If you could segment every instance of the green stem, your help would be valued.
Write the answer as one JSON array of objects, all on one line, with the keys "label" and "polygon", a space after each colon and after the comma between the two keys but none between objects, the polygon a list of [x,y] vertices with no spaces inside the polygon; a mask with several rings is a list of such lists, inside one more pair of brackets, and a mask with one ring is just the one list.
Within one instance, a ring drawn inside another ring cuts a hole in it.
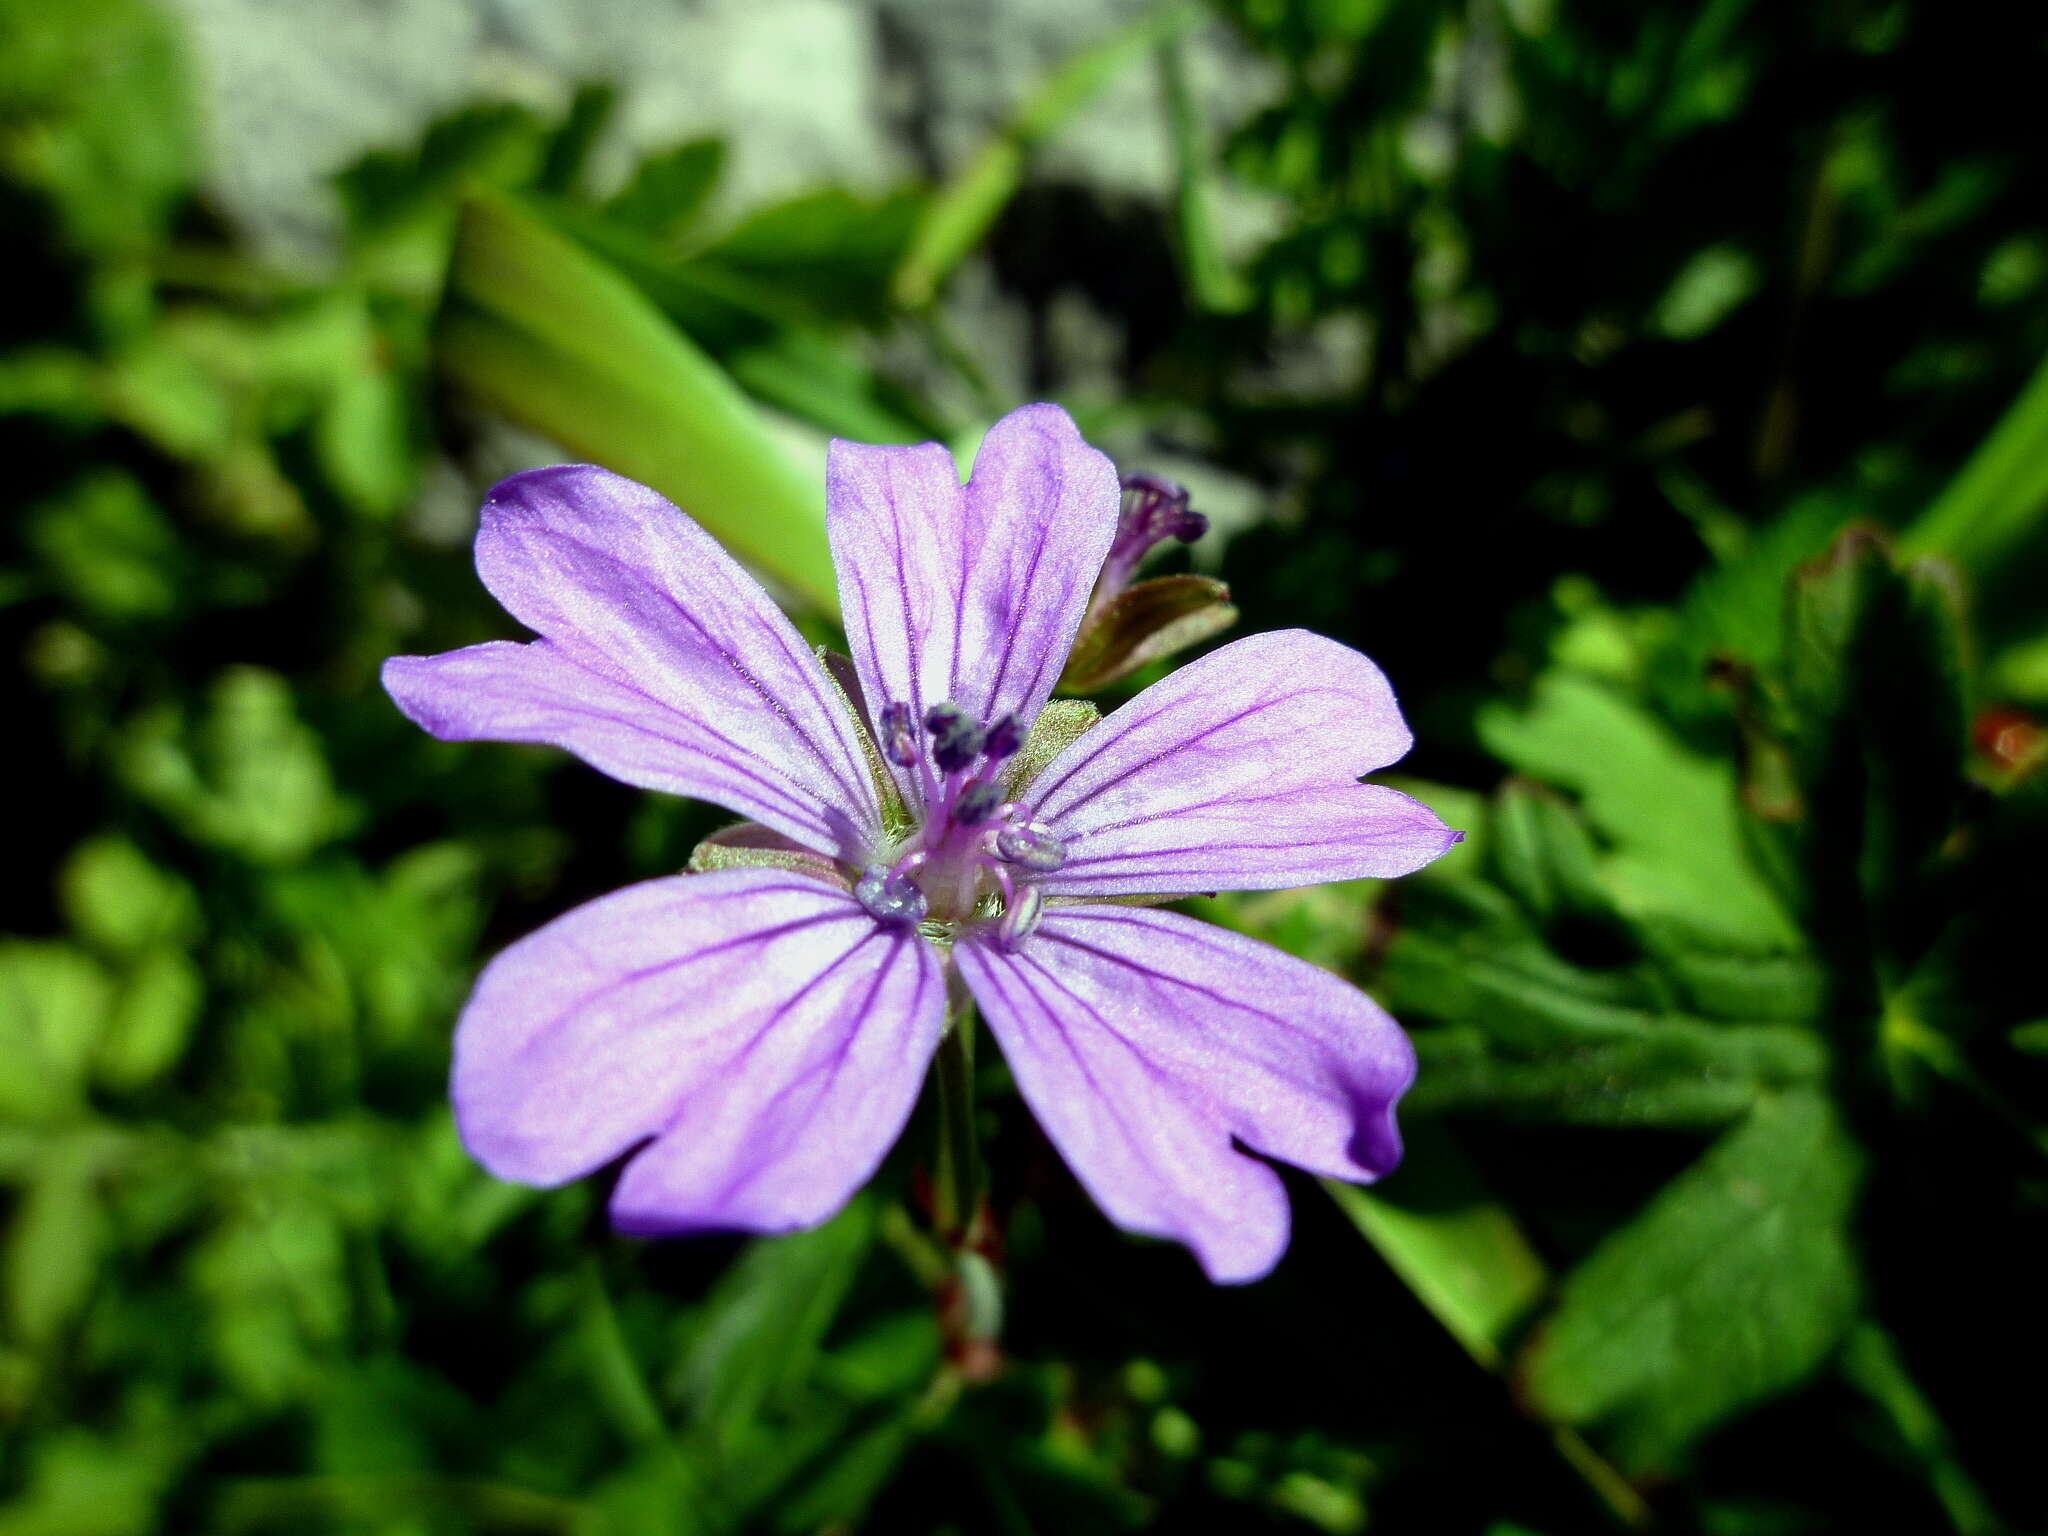
[{"label": "green stem", "polygon": [[973,1038],[975,1015],[971,1002],[960,1007],[939,1045],[934,1067],[939,1117],[939,1140],[935,1200],[935,1222],[941,1239],[956,1250],[969,1245],[981,1202],[982,1185],[973,1091]]}]

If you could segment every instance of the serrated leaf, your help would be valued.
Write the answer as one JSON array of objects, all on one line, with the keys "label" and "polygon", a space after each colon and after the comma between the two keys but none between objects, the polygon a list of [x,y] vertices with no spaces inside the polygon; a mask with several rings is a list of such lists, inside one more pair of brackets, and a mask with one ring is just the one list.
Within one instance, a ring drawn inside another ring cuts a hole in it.
[{"label": "serrated leaf", "polygon": [[1848,1225],[1859,1180],[1860,1156],[1828,1101],[1807,1091],[1768,1098],[1566,1278],[1558,1307],[1522,1352],[1523,1385],[1534,1407],[1556,1422],[1602,1429],[1611,1436],[1623,1463],[1639,1472],[1671,1467],[1698,1438],[1731,1415],[1797,1385],[1821,1365],[1855,1313],[1858,1276]]},{"label": "serrated leaf", "polygon": [[1953,571],[1930,563],[1899,571],[1885,539],[1874,531],[1852,527],[1818,560],[1800,569],[1788,589],[1785,656],[1795,755],[1808,815],[1799,833],[1817,928],[1865,927],[1875,917],[1876,937],[1902,971],[1950,915],[1932,868],[1960,805],[1968,728],[1960,603]]},{"label": "serrated leaf", "polygon": [[1599,682],[1560,671],[1542,679],[1530,707],[1522,712],[1496,705],[1482,709],[1476,725],[1487,747],[1524,774],[1578,793],[1588,821],[1608,838],[1614,850],[1602,860],[1604,880],[1624,911],[1637,918],[1673,914],[1696,928],[1757,949],[1797,946],[1798,934],[1778,899],[1746,855],[1733,766],[1691,751],[1650,714]]}]

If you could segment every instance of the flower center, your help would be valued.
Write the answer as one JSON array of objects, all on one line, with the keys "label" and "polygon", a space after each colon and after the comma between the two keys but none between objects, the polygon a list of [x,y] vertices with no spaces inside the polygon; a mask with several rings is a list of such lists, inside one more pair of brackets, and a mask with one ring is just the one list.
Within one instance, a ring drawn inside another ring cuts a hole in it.
[{"label": "flower center", "polygon": [[907,703],[890,703],[877,721],[882,752],[894,765],[914,771],[914,791],[922,801],[923,817],[892,865],[869,865],[855,885],[855,896],[879,922],[902,924],[933,922],[956,925],[978,916],[997,921],[1005,944],[1020,942],[1037,924],[1044,900],[1031,878],[1056,871],[1064,864],[1065,848],[1051,830],[1031,820],[1024,807],[1003,797],[1003,768],[1024,743],[1025,729],[1013,714],[984,725],[952,703],[933,705],[919,723]]}]

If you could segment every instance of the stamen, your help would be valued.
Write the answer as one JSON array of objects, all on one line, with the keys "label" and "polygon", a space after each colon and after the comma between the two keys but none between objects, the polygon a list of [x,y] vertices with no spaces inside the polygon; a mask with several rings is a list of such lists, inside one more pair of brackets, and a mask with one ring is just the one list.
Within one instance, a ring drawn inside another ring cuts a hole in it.
[{"label": "stamen", "polygon": [[933,737],[933,760],[943,773],[955,773],[967,768],[982,751],[984,731],[955,704],[942,703],[931,706],[925,717],[925,726]]},{"label": "stamen", "polygon": [[1016,714],[1012,713],[1003,716],[987,728],[983,749],[991,764],[1007,760],[1022,747],[1025,737],[1024,727]]},{"label": "stamen", "polygon": [[1042,890],[1033,884],[1017,888],[1013,897],[1007,902],[998,931],[1000,941],[1006,949],[1014,949],[1035,930],[1043,915],[1044,899]]},{"label": "stamen", "polygon": [[914,925],[925,920],[930,906],[925,893],[906,872],[874,865],[867,868],[855,884],[854,893],[864,908],[880,923]]},{"label": "stamen", "polygon": [[914,715],[910,706],[902,701],[885,704],[878,722],[881,749],[887,760],[898,766],[908,767],[916,764],[918,755]]},{"label": "stamen", "polygon": [[998,832],[995,840],[997,853],[1004,859],[1038,873],[1050,873],[1058,870],[1064,865],[1066,852],[1063,842],[1043,825],[1035,822],[1007,825]]},{"label": "stamen", "polygon": [[955,805],[954,820],[962,826],[975,826],[987,821],[1000,808],[1001,790],[996,784],[985,781],[978,781],[969,785],[961,794]]}]

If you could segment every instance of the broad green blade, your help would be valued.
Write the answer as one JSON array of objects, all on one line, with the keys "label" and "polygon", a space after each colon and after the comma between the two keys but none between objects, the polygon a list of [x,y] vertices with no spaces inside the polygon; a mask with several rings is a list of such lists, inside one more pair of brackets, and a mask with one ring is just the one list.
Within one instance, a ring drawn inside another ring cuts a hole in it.
[{"label": "broad green blade", "polygon": [[824,532],[822,478],[799,466],[753,403],[716,364],[664,319],[649,301],[604,263],[500,194],[477,194],[465,202],[438,345],[440,365],[466,388],[575,453],[663,492],[747,562],[822,613],[836,614],[835,580]]},{"label": "broad green blade", "polygon": [[2013,405],[1936,501],[1905,533],[1901,553],[1908,557],[1935,555],[1951,558],[1974,574],[1983,576],[2035,534],[2048,512],[2048,363],[2041,365]]}]

